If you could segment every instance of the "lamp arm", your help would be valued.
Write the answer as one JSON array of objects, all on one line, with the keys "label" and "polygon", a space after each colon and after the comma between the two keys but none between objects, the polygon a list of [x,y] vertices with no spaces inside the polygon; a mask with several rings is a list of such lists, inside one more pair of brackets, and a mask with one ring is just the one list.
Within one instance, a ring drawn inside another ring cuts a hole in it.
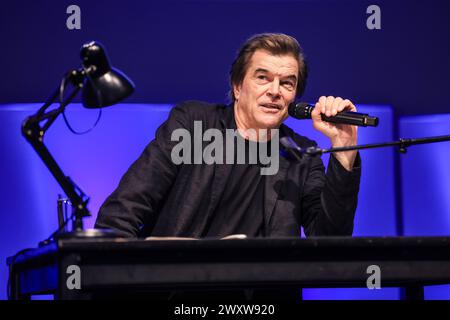
[{"label": "lamp arm", "polygon": [[[87,208],[87,204],[89,199],[73,181],[69,177],[65,175],[44,143],[44,137],[45,133],[58,116],[63,112],[65,108],[74,98],[82,86],[84,74],[82,71],[74,70],[65,76],[74,83],[75,87],[67,99],[61,102],[58,108],[48,112],[45,111],[54,103],[60,91],[59,87],[49,100],[33,115],[26,118],[22,125],[22,134],[38,154],[59,184],[67,196],[70,200],[75,211],[75,229],[81,230],[83,228],[82,223],[82,218],[91,215]],[[41,124],[44,120],[48,120],[42,127]]]}]

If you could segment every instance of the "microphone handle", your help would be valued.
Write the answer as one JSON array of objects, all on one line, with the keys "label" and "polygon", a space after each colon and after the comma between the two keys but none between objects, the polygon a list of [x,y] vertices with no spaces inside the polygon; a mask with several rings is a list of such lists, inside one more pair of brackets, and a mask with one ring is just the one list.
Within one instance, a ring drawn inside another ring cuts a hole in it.
[{"label": "microphone handle", "polygon": [[369,125],[375,126],[379,123],[376,120],[376,124],[373,123],[375,118],[371,117],[370,117],[366,114],[359,113],[353,112],[347,112],[343,111],[338,113],[334,116],[328,117],[322,113],[321,117],[323,121],[334,123],[345,124],[350,125],[363,126],[365,127]]}]

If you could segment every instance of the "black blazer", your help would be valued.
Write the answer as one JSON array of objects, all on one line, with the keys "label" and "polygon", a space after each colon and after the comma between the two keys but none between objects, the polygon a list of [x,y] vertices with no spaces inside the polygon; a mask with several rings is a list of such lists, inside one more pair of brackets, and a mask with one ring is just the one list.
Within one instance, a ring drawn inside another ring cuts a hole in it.
[{"label": "black blazer", "polygon": [[[185,128],[193,133],[194,121],[202,121],[203,132],[209,128],[228,129],[236,129],[233,107],[194,101],[189,101],[173,107],[168,118],[157,130],[155,137],[123,176],[117,188],[106,200],[100,209],[96,223],[96,228],[110,228],[127,237],[163,236],[202,237],[206,232],[205,228],[221,197],[231,165],[223,164],[187,164],[175,165],[171,160],[172,147],[179,141],[171,141],[171,133],[178,128]],[[300,227],[303,226],[306,236],[339,235],[351,235],[353,231],[353,224],[361,171],[359,153],[352,172],[346,171],[335,158],[331,155],[326,175],[321,157],[303,157],[301,162],[295,161],[284,154],[279,156],[279,169],[277,175],[265,175],[264,208],[264,216],[266,235],[270,237],[300,236]],[[297,134],[283,123],[280,128],[280,136],[288,135],[302,148],[316,145],[315,142]]]}]

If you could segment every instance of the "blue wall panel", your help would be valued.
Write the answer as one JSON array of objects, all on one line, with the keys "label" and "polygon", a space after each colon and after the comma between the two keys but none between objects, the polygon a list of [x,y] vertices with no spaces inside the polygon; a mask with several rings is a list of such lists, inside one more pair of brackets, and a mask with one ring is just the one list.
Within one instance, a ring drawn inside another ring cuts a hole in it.
[{"label": "blue wall panel", "polygon": [[[404,229],[405,236],[450,236],[450,168],[449,164],[450,154],[450,142],[444,142],[425,145],[411,146],[406,154],[401,156],[401,171],[403,195]],[[406,117],[400,119],[399,131],[402,138],[414,138],[446,135],[450,135],[450,115],[437,115]],[[426,288],[426,298],[435,299],[450,299],[450,286],[434,286]]]}]

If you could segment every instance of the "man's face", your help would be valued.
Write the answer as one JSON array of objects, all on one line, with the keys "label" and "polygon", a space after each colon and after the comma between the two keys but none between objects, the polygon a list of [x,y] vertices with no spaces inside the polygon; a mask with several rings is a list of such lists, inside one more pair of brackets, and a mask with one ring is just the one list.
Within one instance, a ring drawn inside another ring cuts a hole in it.
[{"label": "man's face", "polygon": [[248,69],[241,84],[233,87],[235,98],[235,106],[238,125],[244,126],[246,128],[261,129],[278,128],[288,115],[288,106],[295,98],[296,91],[298,70],[299,66],[295,58],[291,55],[275,56],[264,50],[257,50],[253,55],[249,63]]}]

